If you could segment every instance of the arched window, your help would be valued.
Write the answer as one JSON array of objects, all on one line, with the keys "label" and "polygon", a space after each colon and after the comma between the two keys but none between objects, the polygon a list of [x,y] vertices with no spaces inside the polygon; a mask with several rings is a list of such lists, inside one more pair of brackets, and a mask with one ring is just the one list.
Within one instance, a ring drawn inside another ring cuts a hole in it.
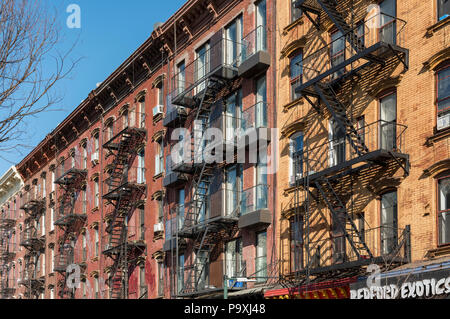
[{"label": "arched window", "polygon": [[436,96],[437,118],[437,128],[438,130],[446,128],[450,126],[450,60],[447,60],[437,67],[436,72]]},{"label": "arched window", "polygon": [[436,178],[437,182],[438,194],[437,193],[438,201],[437,205],[438,215],[438,245],[450,244],[450,170],[442,173]]}]

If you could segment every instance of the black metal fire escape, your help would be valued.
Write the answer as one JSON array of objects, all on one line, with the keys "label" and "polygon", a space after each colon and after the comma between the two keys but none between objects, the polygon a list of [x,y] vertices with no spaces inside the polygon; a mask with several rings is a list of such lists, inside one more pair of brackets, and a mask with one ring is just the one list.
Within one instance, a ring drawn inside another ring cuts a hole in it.
[{"label": "black metal fire escape", "polygon": [[[388,42],[380,41],[368,47],[357,35],[357,29],[349,25],[337,8],[337,1],[331,0],[298,0],[295,4],[319,30],[320,28],[320,21],[324,14],[330,18],[349,46],[345,50],[353,50],[354,52],[351,56],[330,67],[319,70],[296,89],[296,93],[300,94],[310,103],[321,117],[325,112],[330,115],[341,131],[345,133],[345,139],[351,147],[353,158],[319,171],[307,172],[308,176],[302,176],[295,185],[309,185],[304,189],[318,202],[324,202],[330,211],[333,221],[337,223],[339,228],[358,260],[372,261],[375,256],[366,243],[363,235],[355,225],[352,214],[348,211],[344,194],[339,193],[336,186],[341,178],[354,174],[359,174],[363,170],[375,166],[385,165],[389,160],[394,161],[405,171],[405,175],[409,175],[409,157],[394,150],[375,152],[370,151],[360,132],[356,129],[349,110],[350,106],[343,102],[339,92],[350,79],[358,81],[360,75],[366,70],[375,65],[383,68],[389,59],[395,58],[404,65],[404,70],[408,70],[408,50]],[[314,257],[306,268],[313,267]],[[358,163],[367,163],[356,168],[353,165]],[[308,159],[303,157],[301,161],[303,166]],[[300,273],[311,273],[311,268]],[[359,63],[357,67],[353,68],[355,62]],[[296,202],[296,206],[304,204]],[[326,59],[322,55],[319,59]],[[327,270],[334,269],[330,266]]]},{"label": "black metal fire escape", "polygon": [[141,243],[128,243],[128,221],[144,196],[146,191],[146,185],[129,180],[129,171],[130,165],[136,157],[138,149],[146,137],[146,128],[140,128],[127,126],[119,132],[103,145],[104,148],[114,153],[113,162],[109,176],[105,181],[107,188],[103,197],[108,203],[113,205],[113,209],[109,217],[110,221],[108,226],[105,230],[108,234],[108,243],[103,252],[105,256],[109,257],[113,260],[113,264],[110,269],[109,285],[110,293],[110,299],[128,299],[128,281],[131,269],[138,256],[145,251],[145,245]]},{"label": "black metal fire escape", "polygon": [[14,228],[16,220],[6,211],[2,211],[0,217],[0,299],[5,299],[9,298],[14,294],[15,290],[14,283],[10,281],[10,272],[12,271],[10,262],[14,259],[15,255],[15,246],[13,241],[12,243],[12,238],[14,238],[15,230]]},{"label": "black metal fire escape", "polygon": [[[61,288],[58,293],[61,299],[71,299],[75,298],[73,289],[68,288],[66,284],[67,277],[70,275],[67,271],[68,266],[75,262],[72,254],[73,250],[71,236],[80,232],[81,228],[86,221],[87,215],[84,205],[82,205],[81,192],[86,186],[87,169],[79,167],[82,163],[77,161],[74,166],[67,169],[63,168],[66,162],[62,162],[57,168],[57,178],[54,182],[57,186],[57,195],[56,219],[53,224],[59,227],[57,246],[58,250],[55,256],[55,270],[61,274],[59,281]],[[80,266],[82,261],[78,261]]]},{"label": "black metal fire escape", "polygon": [[[184,280],[182,289],[178,288],[176,297],[193,297],[208,289],[200,283],[206,274],[213,250],[224,237],[229,236],[237,222],[237,213],[226,216],[220,216],[212,218],[205,216],[210,198],[210,186],[213,178],[222,163],[212,163],[205,159],[205,153],[210,154],[211,150],[208,146],[208,142],[202,137],[205,131],[210,127],[214,108],[220,99],[219,93],[230,85],[237,76],[237,67],[224,63],[223,43],[220,41],[211,47],[209,54],[211,61],[208,65],[208,69],[204,76],[193,82],[190,87],[186,87],[172,100],[173,104],[185,107],[187,109],[192,109],[188,116],[187,125],[191,124],[191,136],[189,136],[191,149],[190,161],[175,164],[171,170],[191,176],[189,188],[190,192],[190,202],[182,207],[175,207],[177,218],[182,220],[181,225],[177,225],[175,237],[177,245],[171,247],[171,256],[177,256],[186,239],[192,240],[195,256],[189,266],[184,267]],[[176,271],[172,271],[174,276]]]}]

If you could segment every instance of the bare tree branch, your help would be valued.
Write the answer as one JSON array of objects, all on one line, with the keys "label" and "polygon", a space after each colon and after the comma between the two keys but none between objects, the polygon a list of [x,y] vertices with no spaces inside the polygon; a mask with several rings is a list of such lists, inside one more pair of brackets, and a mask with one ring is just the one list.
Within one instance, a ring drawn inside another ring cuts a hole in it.
[{"label": "bare tree branch", "polygon": [[54,92],[56,84],[69,75],[80,60],[69,61],[69,57],[74,48],[75,44],[64,53],[57,52],[57,46],[60,42],[60,34],[56,17],[40,0],[2,0],[0,4],[0,151],[22,148],[23,144],[17,143],[26,131],[21,128],[28,118],[47,110],[63,99]]}]

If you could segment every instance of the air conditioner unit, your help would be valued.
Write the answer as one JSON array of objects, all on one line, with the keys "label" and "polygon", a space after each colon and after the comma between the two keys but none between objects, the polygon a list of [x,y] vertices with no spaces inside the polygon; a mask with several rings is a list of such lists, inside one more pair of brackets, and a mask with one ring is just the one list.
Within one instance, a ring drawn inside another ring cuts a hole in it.
[{"label": "air conditioner unit", "polygon": [[164,228],[163,227],[163,223],[157,223],[159,224],[155,224],[154,227],[154,233],[156,233],[163,232]]},{"label": "air conditioner unit", "polygon": [[158,105],[154,107],[153,110],[153,116],[160,115],[158,114],[163,114],[164,112],[164,106],[162,105]]},{"label": "air conditioner unit", "polygon": [[450,126],[450,113],[448,113],[446,114],[438,117],[437,126],[437,130],[440,130],[446,128]]}]

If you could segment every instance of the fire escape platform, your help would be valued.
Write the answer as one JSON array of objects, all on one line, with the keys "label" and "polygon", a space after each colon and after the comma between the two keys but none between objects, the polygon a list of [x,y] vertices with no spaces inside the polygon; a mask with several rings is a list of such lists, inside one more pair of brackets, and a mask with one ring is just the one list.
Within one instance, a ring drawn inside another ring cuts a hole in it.
[{"label": "fire escape platform", "polygon": [[0,222],[0,229],[9,229],[15,226],[16,222],[16,220],[14,219],[1,219]]},{"label": "fire escape platform", "polygon": [[85,178],[87,174],[87,170],[85,169],[71,168],[70,169],[63,173],[59,178],[54,181],[55,184],[62,185],[69,185],[71,184],[79,177]]},{"label": "fire escape platform", "polygon": [[129,241],[125,243],[115,245],[102,251],[103,254],[107,256],[118,255],[121,253],[122,247],[126,245],[128,252],[129,253],[136,249],[141,251],[145,250],[147,245],[144,241]]},{"label": "fire escape platform", "polygon": [[175,127],[180,126],[183,124],[187,117],[187,110],[182,107],[174,107],[174,109],[173,109],[166,114],[163,120],[163,125],[164,127],[177,128]]},{"label": "fire escape platform", "polygon": [[211,227],[211,231],[210,229],[209,232],[214,232],[223,229],[223,226],[230,226],[238,223],[239,219],[238,217],[230,216],[217,216],[191,226],[184,227],[180,230],[178,230],[178,236],[188,238],[196,238],[197,234],[203,232],[207,227]]},{"label": "fire escape platform", "polygon": [[68,214],[60,218],[54,222],[54,225],[57,226],[66,226],[70,225],[74,223],[78,220],[86,220],[87,216],[87,214],[78,214],[74,213],[72,214]]},{"label": "fire escape platform", "polygon": [[129,182],[125,182],[120,186],[113,189],[104,195],[102,197],[107,200],[118,200],[123,196],[129,196],[133,190],[138,190],[145,191],[145,190],[147,186],[144,184],[135,183]]},{"label": "fire escape platform", "polygon": [[371,57],[375,57],[381,61],[384,61],[391,57],[396,56],[400,54],[404,56],[405,65],[409,65],[409,50],[396,45],[381,41],[353,55],[341,63],[336,65],[328,70],[323,72],[296,88],[295,91],[298,94],[303,94],[306,89],[338,72],[339,70],[343,69],[349,65],[356,62],[361,59],[368,60],[362,66],[349,71],[341,77],[345,77],[360,71],[365,68],[375,63]]},{"label": "fire escape platform", "polygon": [[147,132],[148,131],[144,128],[132,127],[126,127],[119,132],[107,141],[103,146],[105,149],[112,150],[118,150],[119,148],[120,142],[118,143],[114,143],[115,140],[119,137],[125,135],[141,135],[146,136]]},{"label": "fire escape platform", "polygon": [[[391,152],[383,149],[379,149],[365,154],[363,155],[317,172],[311,173],[307,176],[298,179],[298,184],[303,186],[306,182],[306,179],[309,179],[309,183],[313,186],[313,182],[322,178],[326,177],[331,180],[347,175],[355,174],[368,167],[369,166],[378,165],[385,166],[387,160],[394,160],[394,157],[403,162],[404,167],[409,167],[409,155],[403,153]],[[366,165],[360,165],[354,168],[353,166],[361,163],[366,163]]]},{"label": "fire escape platform", "polygon": [[45,245],[45,238],[39,238],[35,237],[37,238],[31,238],[23,240],[20,242],[20,246],[22,246],[30,250],[38,251],[38,250],[42,249]]},{"label": "fire escape platform", "polygon": [[16,253],[14,252],[2,252],[4,253],[0,253],[0,261],[2,261],[6,263],[12,261],[16,255]]}]

